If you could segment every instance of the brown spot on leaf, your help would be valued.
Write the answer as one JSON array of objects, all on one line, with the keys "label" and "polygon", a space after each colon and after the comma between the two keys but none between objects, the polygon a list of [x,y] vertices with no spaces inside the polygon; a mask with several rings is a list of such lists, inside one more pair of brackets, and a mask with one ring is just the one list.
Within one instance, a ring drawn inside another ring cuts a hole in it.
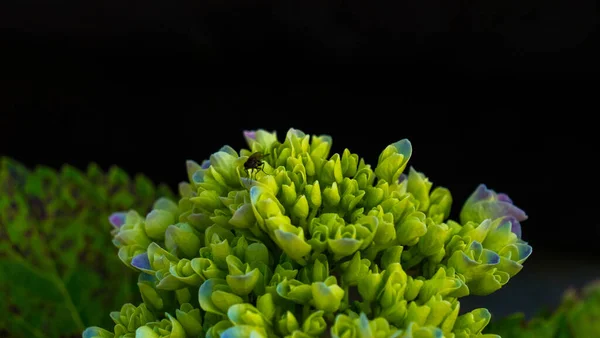
[{"label": "brown spot on leaf", "polygon": [[117,185],[112,186],[109,190],[109,195],[114,195],[120,190],[121,186],[117,184]]},{"label": "brown spot on leaf", "polygon": [[28,239],[32,238],[34,233],[33,228],[29,227],[24,233],[24,237],[28,238]]},{"label": "brown spot on leaf", "polygon": [[14,304],[9,304],[8,307],[9,312],[15,315],[20,315],[21,313],[20,309]]},{"label": "brown spot on leaf", "polygon": [[67,251],[74,247],[74,241],[71,239],[67,239],[63,241],[60,246],[61,250]]}]

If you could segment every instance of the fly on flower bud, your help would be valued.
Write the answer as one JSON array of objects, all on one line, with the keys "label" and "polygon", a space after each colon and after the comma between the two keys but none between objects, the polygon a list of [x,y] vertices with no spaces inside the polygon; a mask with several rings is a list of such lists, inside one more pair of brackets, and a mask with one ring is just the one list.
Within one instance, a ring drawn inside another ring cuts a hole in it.
[{"label": "fly on flower bud", "polygon": [[251,175],[251,172],[255,170],[258,172],[259,171],[263,171],[264,164],[263,159],[264,158],[270,154],[264,154],[260,152],[256,152],[252,154],[248,157],[248,158],[244,163],[244,168],[248,173],[248,177],[252,176]]}]

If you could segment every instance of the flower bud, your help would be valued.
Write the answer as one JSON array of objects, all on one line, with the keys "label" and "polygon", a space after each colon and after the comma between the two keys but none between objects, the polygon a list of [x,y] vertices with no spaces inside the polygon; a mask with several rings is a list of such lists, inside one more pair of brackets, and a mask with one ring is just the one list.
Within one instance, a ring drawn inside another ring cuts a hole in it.
[{"label": "flower bud", "polygon": [[397,338],[395,337],[402,338],[433,338],[444,337],[443,331],[439,328],[432,326],[421,326],[415,322],[409,322],[405,330],[397,330],[392,337]]},{"label": "flower bud", "polygon": [[177,252],[179,257],[193,258],[198,256],[198,252],[201,246],[203,241],[201,234],[196,232],[188,223],[178,223],[177,224],[168,226],[165,233],[165,247],[171,252]]},{"label": "flower bud", "polygon": [[376,177],[375,173],[374,173],[369,164],[365,164],[364,159],[361,159],[359,163],[357,172],[354,176],[354,180],[357,182],[358,188],[363,190],[372,185]]},{"label": "flower bud", "polygon": [[397,181],[405,168],[412,154],[412,147],[410,142],[407,138],[390,145],[380,154],[375,172],[378,178],[386,181],[389,183],[393,183]]},{"label": "flower bud", "polygon": [[264,264],[269,265],[270,260],[270,256],[268,248],[262,243],[252,243],[246,248],[244,256],[244,260],[251,266],[259,262]]},{"label": "flower bud", "polygon": [[413,212],[403,221],[396,228],[396,234],[397,242],[402,245],[406,245],[410,246],[416,244],[421,236],[425,235],[427,231],[427,226],[426,228],[425,221],[426,217],[424,213],[420,212]]},{"label": "flower bud", "polygon": [[317,173],[319,177],[319,181],[325,186],[329,186],[335,182],[340,184],[344,178],[339,154],[335,154],[327,161],[326,161],[320,169],[320,172],[317,168]]},{"label": "flower bud", "polygon": [[307,317],[302,325],[302,331],[312,337],[320,337],[325,331],[327,327],[326,321],[323,317],[325,311],[314,311]]},{"label": "flower bud", "polygon": [[228,320],[222,320],[212,325],[206,325],[204,326],[208,328],[206,331],[206,337],[204,338],[219,338],[223,337],[223,335],[229,328],[233,327],[233,324]]},{"label": "flower bud", "polygon": [[175,297],[177,301],[180,305],[191,302],[192,296],[192,295],[190,291],[191,287],[184,287],[175,291]]},{"label": "flower bud", "polygon": [[331,186],[324,189],[323,194],[322,193],[323,198],[323,202],[324,206],[329,208],[333,208],[337,207],[341,200],[341,197],[339,192],[337,183],[333,182]]},{"label": "flower bud", "polygon": [[308,184],[305,187],[305,194],[309,203],[310,208],[318,208],[321,206],[322,200],[320,185],[319,181],[317,179],[312,185]]},{"label": "flower bud", "polygon": [[226,282],[234,293],[241,296],[245,296],[251,293],[258,281],[260,274],[258,268],[251,269],[249,265],[243,263],[235,255],[229,255],[226,259],[229,271],[229,273],[226,277]]},{"label": "flower bud", "polygon": [[152,268],[147,252],[144,251],[132,258],[131,262],[131,266],[136,269],[137,269],[142,272],[144,272],[150,274],[154,274],[155,270]]},{"label": "flower bud", "polygon": [[120,311],[115,311],[110,313],[111,318],[115,324],[115,326],[119,326],[122,328],[120,330],[124,332],[131,333],[135,332],[137,328],[155,320],[154,316],[146,307],[144,303],[137,307],[130,303],[126,303],[128,304],[123,305]]},{"label": "flower bud", "polygon": [[192,266],[191,260],[186,259],[182,259],[176,263],[171,263],[169,271],[172,276],[180,281],[186,285],[199,287],[203,283],[205,279],[203,275],[196,273]]},{"label": "flower bud", "polygon": [[267,321],[272,321],[275,315],[276,311],[276,306],[273,299],[273,295],[269,293],[266,293],[261,296],[258,296],[257,303],[257,308],[264,316]]},{"label": "flower bud", "polygon": [[380,290],[383,285],[383,278],[386,271],[379,272],[375,265],[375,269],[369,272],[365,277],[358,281],[358,291],[361,296],[363,300],[370,302],[375,300]]},{"label": "flower bud", "polygon": [[228,309],[227,314],[228,317],[235,326],[245,325],[263,328],[269,327],[271,324],[259,310],[252,305],[247,303],[233,305]]},{"label": "flower bud", "polygon": [[276,289],[278,295],[285,299],[290,300],[298,304],[307,304],[312,299],[313,295],[311,285],[305,284],[295,279],[287,280],[289,279],[285,279],[278,284]]},{"label": "flower bud", "polygon": [[253,131],[244,131],[244,137],[250,148],[252,152],[263,152],[268,151],[277,140],[276,132],[268,132],[264,130],[260,129]]},{"label": "flower bud", "polygon": [[157,244],[153,242],[148,246],[147,253],[148,258],[150,265],[154,271],[164,270],[168,270],[172,263],[176,263],[180,260],[175,256],[162,248]]},{"label": "flower bud", "polygon": [[464,251],[455,251],[448,260],[448,267],[454,268],[456,272],[464,276],[466,282],[477,279],[488,271],[492,270],[500,261],[500,257],[493,251],[486,249],[477,241],[473,241]]},{"label": "flower bud", "polygon": [[331,136],[327,135],[321,135],[319,136],[313,135],[311,139],[310,150],[310,155],[314,157],[324,159],[328,157],[332,144],[332,140]]},{"label": "flower bud", "polygon": [[114,338],[114,333],[111,332],[106,330],[99,327],[89,327],[85,329],[85,330],[82,334],[82,338]]},{"label": "flower bud", "polygon": [[127,245],[138,245],[146,249],[151,242],[145,231],[144,227],[144,223],[142,219],[137,212],[133,211],[128,212],[126,217],[125,222],[118,230],[118,231],[114,237],[114,243],[119,247]]},{"label": "flower bud", "polygon": [[144,273],[141,273],[138,279],[138,283],[137,284],[143,301],[151,310],[160,311],[164,309],[166,304],[169,303],[169,299],[166,298],[163,290],[157,290],[156,286],[157,280],[155,276]]},{"label": "flower bud", "polygon": [[383,269],[387,269],[387,267],[394,263],[400,263],[401,261],[401,256],[403,251],[403,247],[401,246],[392,246],[384,251],[382,256],[381,259],[381,265]]},{"label": "flower bud", "polygon": [[204,311],[222,315],[225,315],[230,307],[235,304],[239,304],[243,303],[243,299],[233,293],[233,292],[224,279],[209,279],[200,286],[199,293],[199,302],[201,307]]},{"label": "flower bud", "polygon": [[294,204],[291,209],[291,215],[297,218],[297,219],[304,220],[308,217],[309,213],[309,205],[305,195],[301,195]]},{"label": "flower bud", "polygon": [[463,280],[457,277],[454,277],[453,269],[446,270],[441,266],[434,276],[430,280],[425,280],[419,294],[419,300],[426,301],[435,295],[438,294],[445,297],[452,297],[457,298],[469,295],[469,289]]},{"label": "flower bud", "polygon": [[226,271],[221,270],[213,261],[207,258],[202,257],[198,258],[198,257],[191,260],[191,266],[194,271],[197,274],[204,277],[206,279],[216,278],[217,279],[224,279],[227,275]]},{"label": "flower bud", "polygon": [[450,192],[448,189],[441,187],[436,187],[431,193],[429,197],[429,208],[427,212],[427,216],[433,220],[437,224],[441,223],[449,217],[451,211],[451,207],[453,200]]},{"label": "flower bud", "polygon": [[218,191],[214,190],[204,190],[198,194],[198,196],[190,198],[190,201],[194,203],[196,207],[203,211],[207,213],[211,213],[215,210],[223,207],[224,206],[220,198]]},{"label": "flower bud", "polygon": [[127,266],[134,269],[137,268],[131,265],[133,259],[137,256],[141,254],[145,254],[146,250],[145,248],[136,244],[128,245],[120,247],[118,252],[118,256],[121,261]]},{"label": "flower bud", "polygon": [[248,325],[241,325],[237,326],[233,326],[222,332],[220,336],[222,338],[267,338],[267,334],[264,329],[259,328]]},{"label": "flower bud", "polygon": [[457,318],[454,328],[454,333],[458,335],[462,333],[466,334],[468,336],[472,336],[479,335],[483,330],[487,326],[491,319],[491,314],[487,309],[483,308],[479,308],[472,311],[468,313],[462,315]]},{"label": "flower bud", "polygon": [[346,148],[343,153],[341,161],[342,172],[344,177],[352,177],[356,174],[359,161],[359,157],[357,154],[353,154]]},{"label": "flower bud", "polygon": [[481,184],[466,201],[460,213],[460,219],[462,224],[472,221],[476,223],[479,223],[486,219],[494,219],[505,216],[510,216],[514,218],[519,222],[526,220],[528,218],[524,211],[515,206],[510,198],[504,194],[498,194],[494,191]]},{"label": "flower bud", "polygon": [[356,286],[360,280],[369,274],[369,268],[371,264],[371,261],[367,259],[361,259],[360,250],[354,254],[353,258],[341,264],[340,267],[342,271],[342,281],[343,285],[352,286]]},{"label": "flower bud", "polygon": [[202,331],[202,317],[199,309],[195,308],[189,303],[183,303],[180,308],[176,310],[176,317],[186,333],[186,335],[192,337],[196,337],[200,335]]},{"label": "flower bud", "polygon": [[426,257],[434,255],[438,253],[444,249],[444,245],[449,236],[450,230],[447,225],[443,223],[439,224],[435,224],[431,219],[427,219],[426,223],[427,225],[427,231],[419,240],[417,244],[420,254]]},{"label": "flower bud", "polygon": [[312,295],[315,306],[318,310],[322,310],[326,312],[334,312],[340,307],[342,298],[343,298],[345,293],[343,289],[337,285],[337,282],[335,277],[332,276],[327,278],[324,282],[316,282],[312,283]]},{"label": "flower bud", "polygon": [[145,228],[146,232],[151,239],[158,240],[164,240],[165,236],[165,232],[168,226],[175,223],[175,217],[171,212],[164,210],[155,209],[150,212],[146,217],[145,224]]},{"label": "flower bud", "polygon": [[277,243],[289,257],[301,264],[305,264],[305,257],[308,255],[312,248],[304,239],[304,232],[302,228],[292,226],[294,225],[283,223],[280,228],[274,231],[275,239]]},{"label": "flower bud", "polygon": [[239,186],[239,183],[235,163],[238,157],[237,152],[227,145],[219,151],[210,156],[210,166],[207,170],[219,183],[233,187]]}]

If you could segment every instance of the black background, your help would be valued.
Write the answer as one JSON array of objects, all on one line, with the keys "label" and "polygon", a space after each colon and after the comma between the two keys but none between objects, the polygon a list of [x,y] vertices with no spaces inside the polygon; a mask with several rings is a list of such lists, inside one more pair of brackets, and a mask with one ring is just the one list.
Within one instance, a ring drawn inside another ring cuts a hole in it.
[{"label": "black background", "polygon": [[[455,216],[463,202],[479,183],[508,194],[530,217],[523,224],[524,237],[535,249],[523,273],[521,285],[554,287],[553,292],[600,275],[597,244],[599,232],[596,158],[597,128],[591,117],[598,112],[597,90],[593,81],[597,76],[598,17],[594,1],[463,1],[315,1],[247,2],[91,1],[42,2],[29,0],[0,5],[4,65],[0,106],[0,152],[31,166],[41,164],[57,167],[66,162],[83,169],[92,160],[107,169],[112,163],[175,187],[186,178],[185,159],[203,160],[225,143],[237,148],[245,146],[241,130],[261,128],[277,131],[281,138],[291,126],[312,134],[331,134],[335,153],[350,148],[375,166],[378,154],[387,144],[409,137],[415,149],[410,164],[453,192]],[[540,290],[537,302],[550,302]]]}]

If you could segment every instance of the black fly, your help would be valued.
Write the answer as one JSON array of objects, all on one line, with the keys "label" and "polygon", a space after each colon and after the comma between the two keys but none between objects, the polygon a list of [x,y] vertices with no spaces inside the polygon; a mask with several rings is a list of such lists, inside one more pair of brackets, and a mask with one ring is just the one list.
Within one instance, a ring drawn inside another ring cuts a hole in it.
[{"label": "black fly", "polygon": [[268,154],[264,154],[260,152],[256,152],[252,154],[251,154],[248,158],[244,164],[244,169],[248,172],[249,178],[250,176],[251,171],[255,170],[259,171],[263,171],[264,162],[261,160],[265,157],[269,155]]}]

